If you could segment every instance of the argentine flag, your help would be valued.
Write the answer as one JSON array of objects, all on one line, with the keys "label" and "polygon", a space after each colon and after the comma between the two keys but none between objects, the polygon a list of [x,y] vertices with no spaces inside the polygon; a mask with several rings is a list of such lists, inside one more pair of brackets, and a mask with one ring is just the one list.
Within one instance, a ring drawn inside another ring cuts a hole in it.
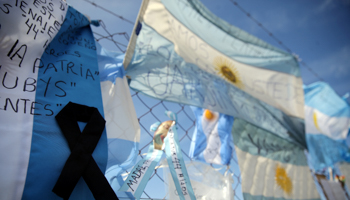
[{"label": "argentine flag", "polygon": [[[131,103],[126,83],[124,74],[103,76],[107,67],[99,62],[97,53],[103,55],[97,47],[94,40],[89,21],[85,16],[74,9],[61,0],[43,1],[18,1],[3,0],[0,12],[0,76],[2,80],[0,87],[0,178],[0,199],[63,199],[52,191],[58,179],[67,160],[71,154],[71,150],[61,128],[55,119],[56,115],[70,102],[97,109],[100,114],[105,117],[107,128],[103,130],[95,148],[92,153],[92,157],[103,176],[107,167],[119,165],[133,158],[130,151],[137,148],[139,129],[135,113]],[[69,199],[95,199],[84,179],[80,177],[71,194]],[[109,154],[109,148],[115,151],[125,146],[123,156]],[[120,129],[107,127],[113,123],[118,124]],[[80,129],[84,129],[85,124],[78,122]],[[114,144],[125,145],[112,148]],[[129,135],[123,138],[119,135]]]},{"label": "argentine flag", "polygon": [[350,150],[346,143],[346,141],[348,134],[350,122],[350,107],[345,100],[338,96],[334,90],[326,83],[322,82],[317,82],[304,87],[305,95],[305,120],[306,138],[312,166],[315,170],[322,170],[323,168],[332,167],[337,163],[343,161],[350,162]]},{"label": "argentine flag", "polygon": [[300,143],[306,148],[304,126],[304,100],[301,76],[297,60],[294,56],[268,44],[238,28],[231,25],[214,15],[198,0],[150,0],[143,1],[125,57],[124,64],[128,75],[131,79],[130,87],[147,95],[156,98],[200,107],[231,116],[238,117],[290,141]]},{"label": "argentine flag", "polygon": [[196,127],[192,139],[189,156],[192,158],[200,160],[209,163],[225,165],[229,165],[233,149],[230,145],[231,139],[232,141],[231,131],[233,124],[234,118],[230,116],[211,111],[203,108],[191,107],[193,111],[196,118]]},{"label": "argentine flag", "polygon": [[318,193],[304,153],[304,147],[290,142],[241,119],[236,118],[232,129],[232,133],[241,174],[242,184],[242,190],[244,198],[249,200],[274,199],[288,200],[291,199],[321,199]]}]

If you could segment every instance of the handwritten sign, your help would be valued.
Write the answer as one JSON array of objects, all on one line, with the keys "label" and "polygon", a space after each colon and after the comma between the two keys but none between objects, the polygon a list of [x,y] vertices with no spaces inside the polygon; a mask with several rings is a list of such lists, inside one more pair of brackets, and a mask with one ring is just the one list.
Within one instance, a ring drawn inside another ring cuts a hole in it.
[{"label": "handwritten sign", "polygon": [[[153,129],[157,129],[157,131],[161,131],[163,136],[165,137],[164,142],[165,150],[167,157],[168,164],[170,168],[173,178],[177,190],[180,195],[180,199],[184,200],[185,199],[194,200],[195,198],[182,156],[180,149],[178,145],[178,141],[177,136],[175,130],[175,121],[170,120],[162,123],[156,123],[150,127]],[[136,199],[140,199],[141,196],[155,167],[159,163],[164,151],[156,149],[163,145],[156,145],[154,141],[150,144],[148,151],[147,156],[136,164],[126,179],[119,191],[124,191],[131,192]],[[172,111],[168,111],[164,114],[168,115],[172,119],[177,119],[176,114],[171,112]]]},{"label": "handwritten sign", "polygon": [[[99,112],[103,115],[103,109],[97,60],[96,49],[89,21],[85,16],[67,5],[64,1],[56,0],[49,1],[43,0],[22,1],[18,0],[0,3],[0,10],[1,26],[0,35],[2,39],[0,43],[2,48],[0,66],[0,89],[1,93],[0,100],[1,123],[2,127],[9,126],[11,130],[0,130],[9,134],[1,137],[1,141],[7,143],[11,141],[14,145],[10,147],[1,144],[2,152],[22,152],[18,155],[6,155],[5,163],[12,163],[10,167],[19,166],[20,170],[16,168],[11,172],[2,169],[0,173],[7,173],[5,180],[24,180],[19,182],[7,183],[0,183],[1,188],[12,187],[17,189],[8,189],[8,191],[19,191],[14,198],[37,199],[40,193],[40,198],[51,199],[58,198],[51,191],[65,162],[69,155],[70,151],[60,129],[57,125],[54,116],[70,101],[84,105],[98,108]],[[105,130],[92,155],[102,171],[106,168],[107,153],[106,148],[107,140]],[[94,199],[85,183],[78,183],[79,191],[71,193],[73,199],[78,195],[87,194],[86,199]],[[43,161],[45,159],[45,165],[37,165]],[[21,177],[8,177],[14,174]],[[39,186],[36,182],[45,182]],[[5,192],[0,195],[9,195]]]},{"label": "handwritten sign", "polygon": [[[1,56],[0,70],[1,86],[0,110],[9,112],[34,115],[35,104],[34,97],[36,90],[36,85],[38,81],[37,76],[37,72],[33,67],[42,64],[38,61],[47,46],[59,31],[64,20],[67,9],[67,4],[61,1],[20,1],[9,1],[0,5],[0,13],[2,20],[0,34],[2,38],[7,38],[1,42],[3,46]],[[19,26],[13,26],[14,23]]]},{"label": "handwritten sign", "polygon": [[[242,118],[252,123],[260,126],[282,137],[289,137],[288,132],[299,132],[303,130],[288,130],[283,126],[287,123],[282,119],[285,114],[279,110],[263,102],[259,101],[243,91],[237,88],[232,86],[224,80],[214,75],[202,70],[195,65],[183,62],[183,59],[170,53],[172,47],[166,46],[162,46],[160,41],[158,45],[145,43],[142,41],[161,40],[160,38],[155,38],[141,32],[139,36],[140,39],[137,44],[135,54],[135,62],[141,62],[142,68],[137,65],[128,67],[127,73],[132,79],[130,86],[151,96],[161,99],[188,104],[200,107],[204,107],[222,113]],[[166,67],[158,68],[153,67],[157,65]],[[142,30],[146,31],[146,27]],[[145,59],[147,57],[152,59]]]},{"label": "handwritten sign", "polygon": [[225,22],[203,9],[201,3],[197,2],[192,4],[182,0],[172,1],[155,1],[151,0],[141,9],[146,11],[139,14],[140,27],[136,34],[132,35],[131,45],[126,54],[124,64],[127,68],[127,75],[131,77],[131,88],[156,98],[201,107],[225,114],[244,119],[279,136],[306,146],[303,121],[304,115],[304,100],[299,67],[294,57]]},{"label": "handwritten sign", "polygon": [[194,193],[191,184],[182,155],[180,147],[177,145],[179,144],[176,131],[174,126],[172,126],[169,131],[167,136],[165,139],[165,149],[167,157],[167,160],[172,177],[178,193],[181,200],[192,200],[196,199],[194,195]]},{"label": "handwritten sign", "polygon": [[0,167],[0,175],[2,178],[0,182],[0,199],[21,199],[25,183],[31,146],[34,115],[38,113],[49,116],[53,116],[52,103],[37,102],[35,98],[37,90],[38,78],[38,71],[33,71],[33,67],[41,57],[46,47],[53,39],[60,30],[65,18],[68,6],[65,2],[58,0],[53,0],[49,1],[43,0],[3,0],[0,4],[0,94],[0,132],[2,133],[0,141],[0,148],[1,152],[7,152],[0,156],[2,163]]},{"label": "handwritten sign", "polygon": [[249,150],[250,154],[260,156],[266,157],[270,159],[279,161],[284,163],[288,163],[296,165],[307,165],[304,153],[304,148],[288,141],[284,139],[275,136],[275,135],[257,127],[241,119],[235,119],[232,131],[233,140],[236,147],[243,150]]},{"label": "handwritten sign", "polygon": [[[128,66],[127,73],[132,79],[130,86],[131,87],[148,95],[161,99],[188,104],[209,109],[214,111],[244,119],[291,141],[296,140],[301,143],[305,143],[302,136],[304,132],[302,120],[294,117],[290,117],[280,110],[253,97],[244,91],[232,85],[223,79],[215,75],[200,69],[198,66],[186,62],[176,54],[171,53],[173,46],[167,41],[155,35],[154,31],[144,26],[138,37],[134,56],[135,62],[140,64]],[[277,90],[281,90],[279,82],[270,82],[265,84],[272,94],[279,98],[280,95]],[[256,83],[252,85],[252,88],[258,91],[264,85],[262,81],[257,78]],[[156,43],[150,43],[154,40],[160,41]],[[274,85],[277,87],[270,87]]]},{"label": "handwritten sign", "polygon": [[[69,147],[67,150],[67,142],[63,136],[60,129],[56,124],[55,117],[58,112],[70,101],[76,103],[97,108],[103,116],[103,109],[96,49],[89,21],[85,16],[71,7],[69,7],[63,24],[59,32],[51,43],[46,48],[42,57],[36,59],[30,70],[38,74],[36,85],[36,89],[33,132],[32,143],[34,144],[31,149],[31,156],[28,168],[28,174],[26,180],[26,186],[35,185],[34,182],[41,181],[47,183],[44,187],[25,187],[23,195],[31,199],[34,198],[33,191],[51,191],[58,178],[57,173],[61,171],[66,159],[70,152]],[[107,159],[107,143],[106,132],[104,131],[92,155],[94,159],[102,171],[105,171]],[[72,198],[76,195],[87,193],[88,198],[93,198],[88,187],[82,183],[78,183],[77,187],[82,187],[82,189],[76,192],[71,194]],[[40,166],[36,164],[40,160],[47,160],[50,167],[45,170]],[[54,194],[50,192],[40,194],[47,199],[52,199]],[[37,171],[44,171],[46,176],[38,175]],[[42,152],[45,151],[45,154],[33,154],[33,152]],[[55,155],[55,159],[50,159],[51,155]],[[61,149],[58,153],[55,149]],[[43,138],[46,138],[44,143]]]},{"label": "handwritten sign", "polygon": [[146,157],[138,162],[134,167],[130,173],[122,186],[119,190],[120,191],[124,191],[131,192],[134,196],[136,199],[140,199],[141,196],[147,184],[149,179],[153,172],[156,166],[159,162],[163,154],[163,150],[158,150],[154,148],[154,144],[152,143],[149,147],[149,149]]}]

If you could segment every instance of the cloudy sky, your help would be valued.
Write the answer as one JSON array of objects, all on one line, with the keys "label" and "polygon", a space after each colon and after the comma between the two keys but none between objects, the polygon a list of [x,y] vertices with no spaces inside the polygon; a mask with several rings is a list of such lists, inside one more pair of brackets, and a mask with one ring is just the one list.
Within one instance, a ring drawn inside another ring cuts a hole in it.
[{"label": "cloudy sky", "polygon": [[[288,48],[294,53],[298,55],[303,62],[301,66],[302,77],[305,84],[309,84],[319,80],[323,80],[331,85],[336,91],[341,96],[350,91],[350,0],[298,0],[292,1],[270,0],[220,0],[216,1],[208,0],[201,1],[213,12],[230,23],[264,40],[273,45],[285,50],[285,49],[253,20],[252,17],[259,22]],[[129,34],[132,32],[133,24],[123,20],[88,2],[92,2],[111,11],[116,14],[134,22],[137,16],[139,8],[142,0],[67,0],[68,3],[81,12],[90,16],[91,19],[102,19],[107,29],[110,33],[117,33],[125,32]],[[117,51],[119,50],[115,45],[105,38],[100,41],[107,48]],[[114,35],[113,39],[127,46],[127,41],[123,35]],[[108,34],[100,28],[93,30],[102,34]],[[249,13],[252,19],[244,13],[242,9]],[[308,68],[317,73],[316,77]],[[350,103],[350,98],[346,100]]]}]

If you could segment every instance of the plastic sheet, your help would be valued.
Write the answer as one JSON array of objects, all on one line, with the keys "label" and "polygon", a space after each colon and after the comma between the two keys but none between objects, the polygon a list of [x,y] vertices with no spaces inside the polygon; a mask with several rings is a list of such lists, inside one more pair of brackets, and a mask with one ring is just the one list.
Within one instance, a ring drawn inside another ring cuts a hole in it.
[{"label": "plastic sheet", "polygon": [[[234,192],[232,188],[233,181],[232,174],[227,172],[223,175],[217,170],[213,167],[207,164],[201,162],[192,161],[186,162],[186,166],[190,179],[191,184],[193,188],[195,196],[197,200],[234,200]],[[168,199],[179,199],[176,189],[173,182],[170,177],[171,177],[167,163],[164,159],[162,163],[165,168],[163,172],[164,172],[164,177],[168,180]]]}]

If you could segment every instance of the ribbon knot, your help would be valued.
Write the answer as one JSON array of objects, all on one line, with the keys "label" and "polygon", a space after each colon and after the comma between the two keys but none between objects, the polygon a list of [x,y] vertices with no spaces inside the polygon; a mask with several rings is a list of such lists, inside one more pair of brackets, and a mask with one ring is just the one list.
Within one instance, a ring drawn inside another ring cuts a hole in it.
[{"label": "ribbon knot", "polygon": [[[92,154],[101,136],[105,126],[105,121],[99,112],[97,108],[90,107],[70,102],[55,116],[56,120],[68,143],[71,153],[67,160],[59,177],[52,191],[64,199],[68,199],[74,189],[75,186],[81,177],[83,177],[89,188],[96,199],[119,199],[114,192],[92,156]],[[81,133],[78,123],[78,121],[86,122],[87,124]]]}]

